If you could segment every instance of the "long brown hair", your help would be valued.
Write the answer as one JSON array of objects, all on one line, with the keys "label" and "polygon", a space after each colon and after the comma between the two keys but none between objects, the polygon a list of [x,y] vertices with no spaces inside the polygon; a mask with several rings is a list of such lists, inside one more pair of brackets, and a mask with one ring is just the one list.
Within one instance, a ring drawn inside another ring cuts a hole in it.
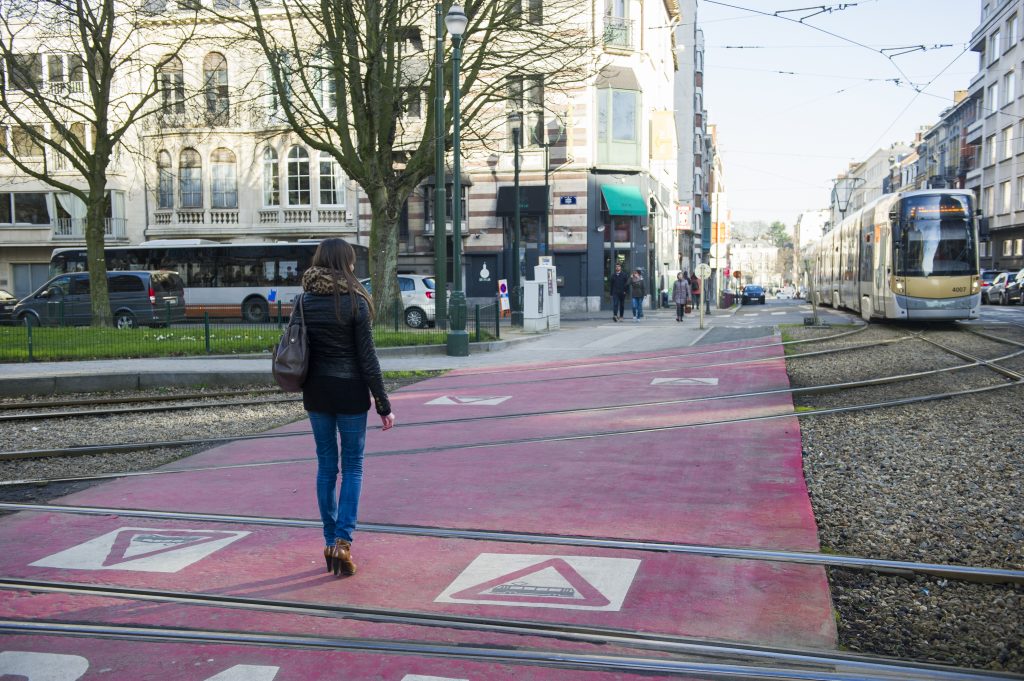
[{"label": "long brown hair", "polygon": [[[374,317],[375,311],[372,298],[355,276],[354,271],[356,258],[354,249],[348,242],[341,238],[329,238],[322,241],[317,248],[312,259],[311,266],[320,267],[331,271],[333,276],[344,280],[351,295],[352,311],[353,317],[357,315],[358,307],[357,295],[362,297],[367,303],[371,321]],[[336,285],[333,289],[336,315],[340,321],[340,287]]]}]

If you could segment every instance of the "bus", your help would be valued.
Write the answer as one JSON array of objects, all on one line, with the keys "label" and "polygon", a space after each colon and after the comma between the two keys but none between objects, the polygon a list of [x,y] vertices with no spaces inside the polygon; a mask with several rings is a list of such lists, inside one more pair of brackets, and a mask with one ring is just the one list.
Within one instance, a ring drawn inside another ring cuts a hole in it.
[{"label": "bus", "polygon": [[[279,300],[287,313],[294,297],[301,292],[301,276],[308,267],[319,241],[248,243],[223,243],[202,239],[148,241],[136,246],[114,246],[105,248],[105,258],[108,271],[150,270],[169,270],[178,272],[185,284],[186,316],[196,318],[208,312],[212,316],[232,317],[255,323],[268,321]],[[83,248],[55,248],[50,261],[50,274],[87,271],[87,250]],[[356,277],[369,277],[368,248],[353,244],[356,254]]]},{"label": "bus", "polygon": [[969,191],[954,189],[932,189],[887,194],[866,205],[823,236],[811,250],[811,272],[817,303],[846,308],[860,314],[864,320],[887,319],[922,321],[977,319],[980,313],[979,262],[977,225],[974,220],[973,196]]}]

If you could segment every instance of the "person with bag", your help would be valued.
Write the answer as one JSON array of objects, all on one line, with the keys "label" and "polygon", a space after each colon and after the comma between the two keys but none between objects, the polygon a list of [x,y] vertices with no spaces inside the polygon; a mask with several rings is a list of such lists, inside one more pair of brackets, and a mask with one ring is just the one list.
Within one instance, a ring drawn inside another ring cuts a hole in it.
[{"label": "person with bag", "polygon": [[643,317],[643,303],[647,293],[645,281],[643,279],[641,269],[635,269],[630,282],[630,292],[632,300],[632,309],[634,318],[634,322],[639,322]]},{"label": "person with bag", "polygon": [[[357,570],[350,554],[360,497],[367,421],[371,393],[385,432],[395,423],[373,342],[372,327],[374,308],[371,297],[355,277],[355,252],[351,245],[339,237],[322,241],[313,256],[310,267],[302,274],[302,292],[298,301],[299,315],[293,314],[289,324],[304,323],[308,336],[308,372],[302,385],[303,403],[312,427],[317,456],[316,495],[323,527],[325,547],[323,552],[328,573],[351,575]],[[336,493],[339,456],[339,435],[342,482]]]},{"label": "person with bag", "polygon": [[691,292],[691,296],[693,301],[693,305],[699,309],[701,297],[701,281],[695,273],[690,276]]},{"label": "person with bag", "polygon": [[624,315],[624,304],[629,284],[629,276],[624,272],[620,263],[615,263],[614,272],[610,279],[610,293],[612,301],[613,311],[613,321],[617,322],[621,321]]},{"label": "person with bag", "polygon": [[676,306],[676,322],[682,322],[685,315],[685,309],[691,298],[690,285],[689,281],[683,272],[679,272],[673,286],[672,299]]}]

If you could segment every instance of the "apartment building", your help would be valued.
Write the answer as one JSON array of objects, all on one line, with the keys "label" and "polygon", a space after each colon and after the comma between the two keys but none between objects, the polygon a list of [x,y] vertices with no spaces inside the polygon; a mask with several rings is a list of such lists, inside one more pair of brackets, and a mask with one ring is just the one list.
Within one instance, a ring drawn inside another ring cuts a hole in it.
[{"label": "apartment building", "polygon": [[1021,42],[1024,37],[1024,0],[980,0],[980,23],[971,35],[970,47],[979,57],[978,73],[970,81],[968,96],[977,108],[977,117],[965,126],[965,144],[980,148],[980,158],[965,171],[965,186],[974,192],[982,215],[981,262],[984,268],[1018,269],[1024,266],[1024,104],[1020,82],[1024,77],[1024,49]]},{"label": "apartment building", "polygon": [[[526,275],[541,255],[554,255],[565,309],[599,309],[603,303],[606,277],[616,260],[643,271],[656,283],[678,262],[677,138],[675,121],[673,32],[681,17],[675,1],[592,0],[590,9],[576,6],[595,43],[594,68],[575,88],[557,94],[545,90],[544,74],[525,74],[499,113],[517,109],[525,120],[520,153],[520,217]],[[278,94],[270,83],[264,56],[236,39],[217,21],[199,22],[195,37],[171,58],[143,32],[134,37],[150,66],[159,64],[160,109],[135,131],[137,139],[120,153],[111,174],[108,243],[135,243],[156,239],[205,239],[227,242],[310,239],[338,236],[367,245],[371,215],[367,197],[330,156],[307,147],[285,124]],[[440,235],[463,253],[465,291],[470,302],[493,302],[499,279],[513,278],[514,152],[508,125],[494,125],[497,138],[489,147],[466,145],[462,162],[463,243],[451,243],[450,229],[435,229],[431,202],[435,178],[429,176],[404,204],[400,220],[399,270],[432,272],[435,237]],[[0,286],[24,295],[41,282],[53,247],[84,244],[80,206],[42,183],[26,181],[10,164],[0,163]],[[156,14],[146,26],[153,36],[195,16],[196,7],[223,8],[219,0],[149,3]],[[422,53],[425,65],[432,59],[433,25],[411,27],[404,49]],[[400,127],[415,134],[430,104],[419,91],[410,96]],[[42,79],[68,81],[76,67],[38,53]],[[326,81],[318,95],[326,108],[334,105],[341,93]],[[543,13],[543,2],[523,1],[524,12]]]},{"label": "apartment building", "polygon": [[677,225],[678,241],[678,269],[692,271],[697,263],[706,261],[707,249],[703,243],[704,216],[710,208],[707,189],[710,159],[708,152],[707,112],[704,106],[704,34],[697,21],[697,0],[681,0],[681,22],[675,32],[676,52],[678,67],[675,77],[675,102],[678,149],[677,177],[680,218]]}]

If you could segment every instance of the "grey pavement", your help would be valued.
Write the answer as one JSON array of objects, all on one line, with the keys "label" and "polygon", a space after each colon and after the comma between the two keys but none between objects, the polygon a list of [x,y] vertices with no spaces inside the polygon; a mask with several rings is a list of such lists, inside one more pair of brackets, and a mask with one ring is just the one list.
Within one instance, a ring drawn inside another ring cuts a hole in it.
[{"label": "grey pavement", "polygon": [[[503,327],[501,341],[472,345],[470,356],[463,358],[447,357],[441,348],[389,348],[380,350],[381,366],[386,371],[435,370],[521,364],[616,355],[634,352],[647,352],[695,345],[705,339],[720,342],[766,335],[779,323],[799,323],[810,310],[802,301],[769,301],[768,305],[716,310],[705,317],[705,329],[699,328],[698,315],[689,316],[680,324],[674,320],[674,309],[649,310],[642,321],[613,322],[608,312],[564,316],[559,330],[542,334],[526,334]],[[212,387],[248,384],[272,384],[269,355],[244,357],[220,356],[0,364],[0,396],[119,390],[200,385]],[[833,323],[846,322],[847,318],[830,313]]]}]

